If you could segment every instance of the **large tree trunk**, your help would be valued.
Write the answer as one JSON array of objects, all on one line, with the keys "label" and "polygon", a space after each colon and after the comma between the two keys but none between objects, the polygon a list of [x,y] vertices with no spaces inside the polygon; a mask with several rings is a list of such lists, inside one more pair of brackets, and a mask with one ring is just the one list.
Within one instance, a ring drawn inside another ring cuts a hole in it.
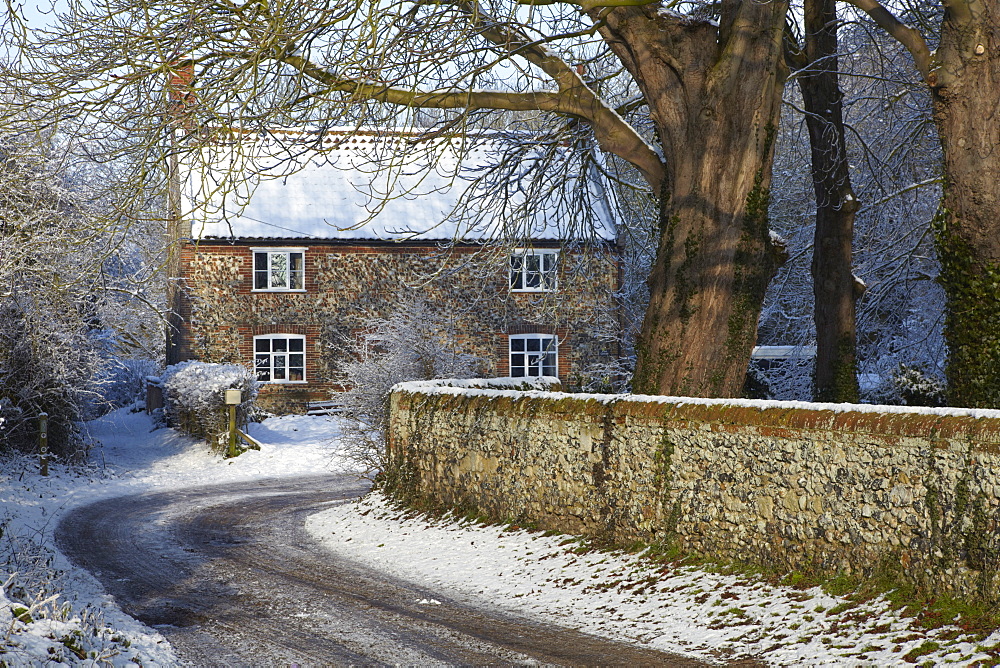
[{"label": "large tree trunk", "polygon": [[947,294],[945,333],[949,351],[947,370],[949,405],[1000,408],[1000,187],[1000,113],[1000,6],[993,2],[948,3],[935,65],[926,76],[933,92],[934,114],[944,153],[945,187],[942,209],[936,220],[937,243],[941,269],[940,280]]},{"label": "large tree trunk", "polygon": [[666,166],[661,195],[661,235],[657,258],[649,279],[650,301],[638,343],[638,360],[632,388],[638,392],[701,396],[738,396],[743,385],[766,287],[779,263],[769,236],[767,212],[774,140],[786,70],[782,58],[781,38],[787,2],[742,2],[726,0],[719,24],[670,14],[655,4],[600,12],[606,21],[600,32],[641,86],[660,138]]},{"label": "large tree trunk", "polygon": [[852,268],[853,230],[858,203],[851,187],[842,113],[842,97],[838,80],[836,0],[805,0],[805,49],[801,63],[805,69],[798,79],[803,98],[811,146],[812,176],[816,201],[816,221],[811,269],[814,295],[814,316],[817,346],[813,380],[814,399],[818,401],[856,402],[860,399],[856,370],[856,305],[857,290]]},{"label": "large tree trunk", "polygon": [[948,346],[948,404],[956,406],[1000,408],[1000,190],[1000,118],[996,109],[1000,94],[1000,6],[994,0],[949,0],[943,2],[944,12],[938,48],[932,52],[920,32],[902,23],[876,0],[848,0],[861,9],[911,52],[916,67],[931,89],[935,121],[943,148],[945,183],[942,207],[935,220],[936,241],[941,268],[939,279],[946,292],[945,336]]}]

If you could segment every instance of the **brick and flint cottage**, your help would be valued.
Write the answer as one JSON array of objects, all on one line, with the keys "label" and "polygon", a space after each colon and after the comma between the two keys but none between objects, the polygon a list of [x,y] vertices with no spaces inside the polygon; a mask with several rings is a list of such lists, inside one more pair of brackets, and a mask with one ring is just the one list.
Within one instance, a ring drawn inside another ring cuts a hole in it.
[{"label": "brick and flint cottage", "polygon": [[[172,296],[175,317],[168,338],[168,364],[189,359],[252,365],[263,385],[259,402],[272,412],[301,411],[309,401],[324,401],[341,388],[338,364],[348,353],[348,344],[377,317],[386,317],[417,297],[434,314],[450,321],[463,350],[483,359],[483,375],[508,376],[556,375],[566,383],[573,384],[616,355],[617,313],[615,294],[620,282],[611,206],[602,190],[588,187],[582,201],[568,188],[518,181],[538,178],[526,176],[485,187],[498,159],[489,141],[458,150],[467,137],[429,142],[424,150],[413,151],[413,135],[359,131],[314,133],[285,131],[257,134],[229,132],[225,141],[213,140],[177,165],[174,225],[177,251]],[[532,199],[523,193],[537,185],[548,194]],[[411,153],[401,159],[405,141]]]}]

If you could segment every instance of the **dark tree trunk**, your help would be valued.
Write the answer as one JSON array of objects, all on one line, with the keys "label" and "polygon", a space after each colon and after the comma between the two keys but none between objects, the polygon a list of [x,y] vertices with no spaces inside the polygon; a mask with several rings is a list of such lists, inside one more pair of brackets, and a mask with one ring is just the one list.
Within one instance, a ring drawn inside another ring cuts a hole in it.
[{"label": "dark tree trunk", "polygon": [[168,180],[167,209],[169,213],[166,223],[164,246],[166,256],[164,264],[166,303],[165,332],[165,362],[167,366],[176,364],[187,359],[182,340],[184,328],[182,313],[183,291],[180,281],[182,244],[190,235],[190,225],[185,225],[181,215],[180,186],[177,155],[170,155],[168,159]]},{"label": "dark tree trunk", "polygon": [[858,292],[852,269],[853,229],[858,204],[851,187],[842,112],[842,96],[838,80],[836,4],[834,0],[806,0],[804,17],[805,33],[805,49],[798,64],[805,69],[798,79],[803,98],[811,145],[812,175],[816,200],[816,221],[811,269],[814,295],[814,316],[817,345],[813,391],[815,401],[856,402],[860,399],[856,370],[856,329],[855,308]]},{"label": "dark tree trunk", "polygon": [[741,2],[726,0],[719,24],[663,12],[658,4],[605,11],[601,34],[641,86],[660,139],[666,167],[661,192],[661,234],[657,258],[649,279],[651,298],[640,335],[633,387],[636,392],[718,397],[737,396],[743,385],[765,290],[780,261],[770,239],[767,214],[774,136],[779,117],[785,72],[781,41],[787,2]]},{"label": "dark tree trunk", "polygon": [[946,11],[936,65],[927,78],[933,90],[934,114],[943,148],[945,176],[944,202],[936,221],[938,251],[941,264],[941,280],[947,295],[945,334],[949,349],[947,371],[949,405],[1000,408],[1000,187],[1000,116],[997,109],[1000,98],[1000,6],[990,2],[957,3]]}]

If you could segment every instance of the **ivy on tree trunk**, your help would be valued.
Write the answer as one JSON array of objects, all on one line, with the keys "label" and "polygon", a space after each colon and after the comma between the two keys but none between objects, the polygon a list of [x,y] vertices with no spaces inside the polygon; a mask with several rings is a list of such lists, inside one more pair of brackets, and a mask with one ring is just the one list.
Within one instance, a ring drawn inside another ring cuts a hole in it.
[{"label": "ivy on tree trunk", "polygon": [[633,76],[644,94],[661,143],[666,171],[660,189],[660,242],[649,280],[650,302],[639,337],[633,389],[638,392],[718,397],[737,396],[743,385],[766,287],[780,263],[780,251],[771,243],[767,213],[775,130],[778,122],[786,68],[782,56],[782,33],[787,2],[723,2],[720,22],[716,23],[662,11],[657,5],[591,11],[595,18],[604,18],[600,33]]},{"label": "ivy on tree trunk", "polygon": [[934,225],[941,268],[939,279],[946,292],[945,336],[949,351],[946,372],[948,383],[947,402],[953,406],[1000,407],[1000,195],[997,188],[1000,177],[1000,123],[996,117],[1000,88],[1000,5],[982,0],[950,0],[944,2],[939,45],[933,52],[919,31],[903,23],[876,0],[850,0],[911,52],[915,66],[931,90],[934,118],[943,150],[945,186],[942,206]]}]

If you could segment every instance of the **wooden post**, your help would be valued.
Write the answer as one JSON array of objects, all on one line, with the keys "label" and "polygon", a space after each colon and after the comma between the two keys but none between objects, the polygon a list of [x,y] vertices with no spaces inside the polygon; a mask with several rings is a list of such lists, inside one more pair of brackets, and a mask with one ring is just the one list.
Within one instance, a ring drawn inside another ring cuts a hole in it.
[{"label": "wooden post", "polygon": [[237,405],[229,405],[229,444],[227,456],[231,458],[238,456],[237,447],[237,440],[238,436],[236,426],[236,417]]},{"label": "wooden post", "polygon": [[47,428],[48,416],[46,412],[41,412],[38,417],[39,423],[39,445],[40,467],[40,472],[42,476],[48,476],[48,455]]},{"label": "wooden post", "polygon": [[226,457],[235,457],[239,454],[238,447],[238,432],[236,422],[236,415],[237,407],[242,403],[242,392],[238,389],[227,389],[225,392],[225,403],[229,408],[229,444]]}]

